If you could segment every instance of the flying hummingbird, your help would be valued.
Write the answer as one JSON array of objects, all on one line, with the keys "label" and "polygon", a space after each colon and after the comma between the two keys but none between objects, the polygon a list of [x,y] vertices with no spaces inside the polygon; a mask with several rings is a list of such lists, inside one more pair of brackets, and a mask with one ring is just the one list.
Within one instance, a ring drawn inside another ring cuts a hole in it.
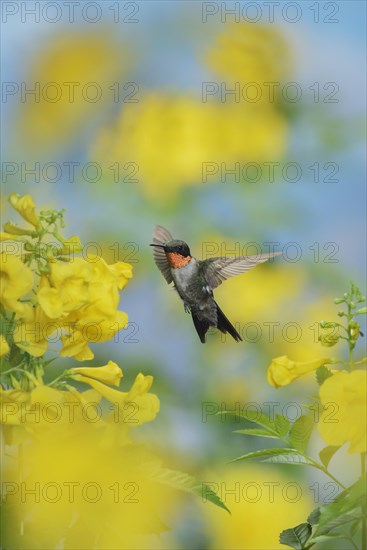
[{"label": "flying hummingbird", "polygon": [[198,260],[192,256],[188,244],[181,240],[174,239],[168,230],[161,226],[157,225],[154,230],[153,237],[154,259],[157,266],[169,285],[172,281],[175,288],[184,304],[185,311],[191,313],[193,321],[201,342],[205,344],[205,336],[210,327],[216,327],[223,333],[228,333],[237,341],[242,341],[241,337],[214,300],[213,290],[228,278],[241,274],[258,264],[263,262],[281,253],[276,252],[261,254],[255,256],[225,257],[215,257],[204,260]]}]

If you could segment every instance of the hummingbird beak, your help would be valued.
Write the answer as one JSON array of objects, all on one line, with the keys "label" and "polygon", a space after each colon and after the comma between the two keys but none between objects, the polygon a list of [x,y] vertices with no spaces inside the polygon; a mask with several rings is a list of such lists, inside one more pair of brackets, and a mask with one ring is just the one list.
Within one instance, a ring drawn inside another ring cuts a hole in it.
[{"label": "hummingbird beak", "polygon": [[166,247],[166,245],[160,244],[150,244],[150,246],[163,248],[164,250]]}]

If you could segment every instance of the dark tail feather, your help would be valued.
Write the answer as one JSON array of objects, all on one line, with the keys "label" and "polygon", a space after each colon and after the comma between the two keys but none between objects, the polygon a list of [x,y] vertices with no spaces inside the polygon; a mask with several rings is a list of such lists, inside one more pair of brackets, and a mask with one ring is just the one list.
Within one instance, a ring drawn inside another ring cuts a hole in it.
[{"label": "dark tail feather", "polygon": [[217,327],[221,332],[226,333],[228,332],[236,341],[242,341],[241,337],[234,327],[227,318],[219,307],[217,303],[216,305],[217,309]]},{"label": "dark tail feather", "polygon": [[209,322],[205,320],[200,320],[191,309],[192,318],[197,332],[202,343],[205,343],[205,336],[210,326]]}]

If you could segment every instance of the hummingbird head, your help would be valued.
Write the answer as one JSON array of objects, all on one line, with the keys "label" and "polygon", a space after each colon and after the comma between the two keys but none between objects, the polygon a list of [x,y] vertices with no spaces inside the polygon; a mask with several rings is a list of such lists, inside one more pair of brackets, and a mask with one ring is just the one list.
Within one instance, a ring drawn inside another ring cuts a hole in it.
[{"label": "hummingbird head", "polygon": [[150,246],[158,247],[163,248],[166,255],[167,260],[171,268],[181,268],[186,266],[189,262],[191,258],[191,253],[189,247],[185,241],[179,240],[172,240],[162,244],[151,244]]}]

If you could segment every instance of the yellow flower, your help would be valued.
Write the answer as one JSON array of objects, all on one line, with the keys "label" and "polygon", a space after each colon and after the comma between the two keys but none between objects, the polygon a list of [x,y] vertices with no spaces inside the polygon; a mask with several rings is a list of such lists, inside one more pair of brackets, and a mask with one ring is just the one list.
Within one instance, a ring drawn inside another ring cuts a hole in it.
[{"label": "yellow flower", "polygon": [[79,237],[77,236],[73,236],[68,239],[63,239],[63,243],[62,248],[57,251],[61,254],[66,255],[71,255],[79,253],[83,250],[83,247]]},{"label": "yellow flower", "polygon": [[320,419],[318,426],[319,433],[327,444],[337,446],[342,445],[346,442],[350,442],[349,453],[359,453],[366,452],[367,447],[366,436],[367,432],[366,425],[367,412],[366,408],[367,379],[367,375],[366,371],[358,370],[351,372],[338,372],[324,382],[320,388],[320,400],[324,407],[324,411]]},{"label": "yellow flower", "polygon": [[8,240],[16,240],[17,238],[18,237],[14,235],[6,232],[0,231],[0,242]]},{"label": "yellow flower", "polygon": [[18,257],[1,252],[0,255],[0,302],[8,309],[15,312],[22,312],[23,306],[18,300],[29,292],[33,286],[33,275],[30,269],[24,265],[22,261]]},{"label": "yellow flower", "polygon": [[0,423],[3,424],[13,425],[17,425],[21,423],[21,419],[22,411],[21,403],[25,403],[30,401],[30,394],[24,391],[16,389],[3,390],[3,389],[0,385]]},{"label": "yellow flower", "polygon": [[20,236],[27,235],[33,235],[33,230],[30,230],[22,228],[11,222],[6,222],[3,226],[3,227],[5,231],[5,235],[10,235],[18,237]]},{"label": "yellow flower", "polygon": [[93,269],[90,263],[81,258],[74,258],[69,262],[64,262],[58,261],[51,264],[49,280],[51,285],[44,285],[37,294],[38,300],[40,305],[48,317],[55,319],[65,315],[80,308],[88,302],[89,296],[89,284],[92,279],[93,273]]},{"label": "yellow flower", "polygon": [[80,361],[90,360],[94,358],[94,354],[90,349],[88,345],[88,341],[83,335],[80,331],[71,329],[70,333],[62,335],[61,339],[63,346],[60,352],[60,357],[72,357],[77,360]]},{"label": "yellow flower", "polygon": [[132,266],[129,264],[121,261],[114,264],[108,265],[110,272],[114,274],[117,280],[117,285],[120,291],[127,285],[129,279],[132,278]]},{"label": "yellow flower", "polygon": [[[291,67],[290,54],[291,50],[280,31],[272,25],[254,24],[246,22],[223,25],[224,31],[217,36],[213,45],[207,53],[206,60],[209,66],[223,76],[243,85],[247,83],[255,83],[262,87],[264,93],[266,89],[263,83],[277,83],[289,79]],[[253,97],[249,93],[249,98]],[[264,94],[260,99],[264,99]]]},{"label": "yellow flower", "polygon": [[73,376],[74,379],[88,384],[114,405],[115,409],[114,414],[117,415],[122,422],[130,423],[134,426],[151,421],[155,418],[160,408],[160,403],[158,397],[154,394],[148,393],[153,381],[153,376],[145,376],[139,372],[129,392],[122,392],[112,389],[98,381],[78,374]]},{"label": "yellow flower", "polygon": [[8,353],[9,353],[10,349],[7,341],[3,335],[0,335],[0,358]]},{"label": "yellow flower", "polygon": [[240,465],[228,464],[221,470],[216,469],[202,477],[204,483],[215,491],[230,510],[231,515],[210,504],[206,497],[206,490],[203,486],[201,508],[208,538],[205,547],[211,550],[251,550],[279,550],[286,548],[279,543],[279,534],[282,530],[298,524],[304,521],[313,505],[307,489],[298,476],[293,477],[290,469],[288,475],[281,471],[263,464],[259,465],[247,464],[245,468]]},{"label": "yellow flower", "polygon": [[11,205],[24,219],[37,228],[39,225],[39,221],[35,213],[35,205],[33,200],[31,196],[29,195],[20,196],[20,195],[16,193],[12,193],[9,198],[9,201]]},{"label": "yellow flower", "polygon": [[[196,185],[203,180],[203,159],[208,159],[209,164],[217,169],[216,178],[220,177],[219,171],[222,162],[231,167],[236,163],[248,158],[253,162],[264,162],[270,158],[275,159],[284,153],[287,135],[287,125],[283,116],[272,107],[232,103],[223,103],[216,101],[204,103],[198,98],[150,93],[141,99],[133,108],[127,104],[122,110],[115,127],[107,127],[99,136],[92,148],[90,156],[109,166],[116,159],[129,165],[129,174],[142,183],[147,194],[167,200],[176,194],[180,187],[187,185]],[[159,151],[152,151],[151,143],[161,143]],[[208,182],[215,181],[215,176],[208,176]],[[277,140],[272,139],[271,135],[277,135]],[[242,128],[246,128],[245,135]]]},{"label": "yellow flower", "polygon": [[99,367],[78,367],[70,369],[70,374],[78,374],[98,380],[107,384],[118,386],[123,375],[121,368],[113,361],[109,361],[106,365]]},{"label": "yellow flower", "polygon": [[48,338],[52,336],[55,331],[61,331],[62,326],[58,321],[48,318],[39,305],[33,306],[29,304],[25,304],[22,312],[18,317],[16,326],[14,332],[14,341],[17,346],[31,355],[36,357],[40,357],[46,352],[48,345]]},{"label": "yellow flower", "polygon": [[[8,548],[33,548],[35,539],[39,548],[48,549],[57,547],[62,539],[62,548],[77,550],[89,548],[127,549],[157,548],[155,538],[151,542],[149,536],[162,530],[160,515],[166,517],[174,510],[173,506],[177,498],[176,493],[154,481],[153,475],[159,467],[160,460],[140,444],[136,445],[127,440],[121,444],[109,436],[110,426],[100,417],[102,410],[98,403],[88,402],[84,405],[68,392],[48,391],[52,388],[38,387],[32,394],[33,403],[26,402],[28,411],[31,406],[33,411],[28,414],[29,419],[37,418],[38,410],[41,422],[27,422],[26,443],[18,455],[17,448],[2,448],[2,485],[4,492],[2,506],[2,546]],[[26,521],[27,527],[23,532],[18,528],[22,521]],[[124,432],[126,426],[120,425],[120,431]],[[6,426],[14,431],[18,426]],[[19,491],[9,490],[17,486]]]},{"label": "yellow flower", "polygon": [[28,84],[37,83],[39,87],[39,100],[23,102],[19,111],[18,131],[29,151],[37,151],[42,154],[62,144],[70,145],[71,138],[77,139],[95,116],[99,117],[104,110],[111,93],[109,89],[111,83],[119,81],[125,72],[127,49],[118,46],[114,41],[113,34],[105,30],[99,31],[94,28],[91,32],[83,32],[79,28],[77,32],[63,31],[53,33],[46,42],[45,47],[34,54],[27,64],[29,71],[27,76]]},{"label": "yellow flower", "polygon": [[268,383],[272,385],[276,388],[287,385],[294,380],[305,374],[313,371],[323,365],[333,362],[332,359],[326,358],[303,362],[296,362],[291,360],[286,356],[282,356],[272,360],[272,362],[267,371],[267,377]]}]

